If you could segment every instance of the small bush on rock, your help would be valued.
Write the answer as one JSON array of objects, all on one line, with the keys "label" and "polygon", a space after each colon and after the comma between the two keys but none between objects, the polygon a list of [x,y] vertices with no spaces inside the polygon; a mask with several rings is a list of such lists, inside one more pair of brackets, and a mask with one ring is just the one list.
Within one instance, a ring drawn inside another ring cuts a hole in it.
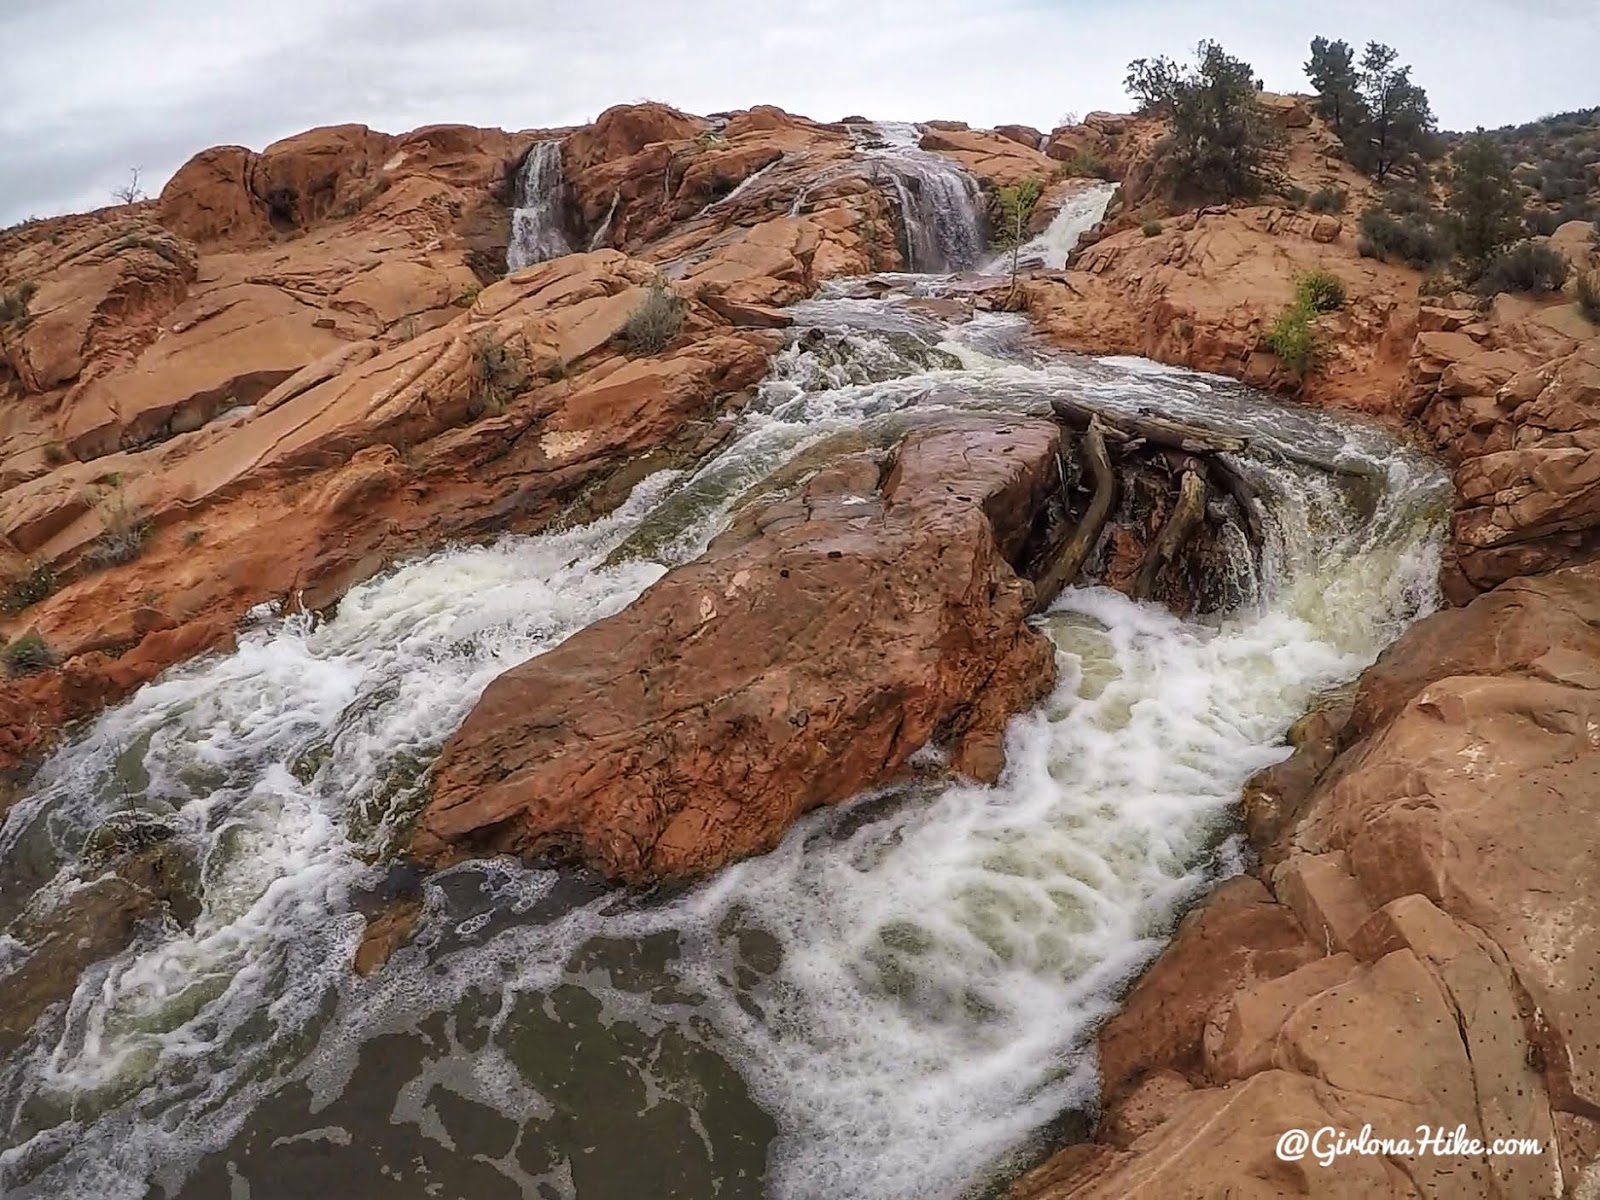
[{"label": "small bush on rock", "polygon": [[1163,231],[1163,224],[1158,220],[1153,219],[1145,221],[1141,228],[1143,234],[1146,238],[1150,238],[1160,235]]},{"label": "small bush on rock", "polygon": [[1296,281],[1296,303],[1316,313],[1326,313],[1336,311],[1344,306],[1346,299],[1345,285],[1340,278],[1327,270],[1317,269],[1300,276]]},{"label": "small bush on rock", "polygon": [[1347,194],[1342,190],[1331,186],[1320,189],[1309,197],[1307,206],[1311,212],[1319,214],[1336,214],[1344,212],[1347,204]]},{"label": "small bush on rock", "polygon": [[490,331],[477,336],[473,348],[470,411],[474,417],[501,412],[508,401],[526,387],[528,380],[527,364],[518,353],[506,345],[502,338]]},{"label": "small bush on rock", "polygon": [[1374,207],[1363,213],[1360,224],[1361,234],[1357,249],[1363,256],[1403,262],[1418,269],[1438,267],[1448,262],[1453,254],[1453,244],[1448,232],[1426,214],[1410,213],[1398,217],[1385,209]]},{"label": "small bush on rock", "polygon": [[1489,261],[1477,278],[1476,288],[1481,295],[1490,296],[1505,292],[1543,294],[1558,291],[1564,286],[1568,271],[1567,261],[1561,253],[1547,244],[1523,241],[1502,252]]},{"label": "small bush on rock", "polygon": [[1105,179],[1109,177],[1109,169],[1092,147],[1086,147],[1076,152],[1066,164],[1064,174],[1070,177],[1088,177]]},{"label": "small bush on rock", "polygon": [[1314,370],[1320,357],[1320,348],[1314,327],[1315,311],[1307,304],[1297,301],[1279,315],[1267,332],[1266,345],[1296,377],[1302,379]]},{"label": "small bush on rock", "polygon": [[1579,274],[1576,281],[1577,297],[1580,309],[1586,318],[1596,324],[1600,324],[1600,270],[1590,270]]},{"label": "small bush on rock", "polygon": [[0,293],[0,325],[11,325],[25,329],[30,319],[28,309],[30,301],[37,291],[37,285],[30,281],[24,281],[12,289]]},{"label": "small bush on rock", "polygon": [[149,524],[143,521],[130,509],[124,493],[119,489],[112,498],[99,506],[104,531],[86,550],[86,560],[95,567],[106,567],[127,563],[137,558],[149,536]]},{"label": "small bush on rock", "polygon": [[629,348],[633,353],[652,354],[661,351],[675,338],[682,324],[686,308],[685,302],[673,292],[665,279],[658,277],[652,284],[646,296],[628,319],[623,333]]},{"label": "small bush on rock", "polygon": [[0,655],[11,675],[18,676],[37,673],[55,666],[59,660],[56,653],[36,630],[31,630],[9,644]]},{"label": "small bush on rock", "polygon": [[54,571],[48,563],[41,563],[32,567],[28,574],[10,584],[0,599],[0,612],[17,613],[51,595],[56,589],[56,579]]}]

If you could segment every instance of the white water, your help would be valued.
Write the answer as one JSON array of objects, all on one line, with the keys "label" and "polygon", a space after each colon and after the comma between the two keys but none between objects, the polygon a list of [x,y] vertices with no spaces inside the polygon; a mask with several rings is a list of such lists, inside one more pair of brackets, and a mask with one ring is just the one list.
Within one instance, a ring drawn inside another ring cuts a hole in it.
[{"label": "white water", "polygon": [[872,128],[884,146],[866,149],[863,154],[893,189],[908,243],[907,271],[927,273],[965,270],[977,265],[985,246],[985,222],[981,192],[977,181],[954,160],[919,148],[920,134],[916,126],[904,123],[879,123]]},{"label": "white water", "polygon": [[[1062,1108],[1087,1101],[1094,1087],[1085,1038],[1188,900],[1235,862],[1226,839],[1239,784],[1283,752],[1276,740],[1317,689],[1351,676],[1432,599],[1440,472],[1373,433],[1281,407],[1222,380],[1040,355],[1014,344],[1016,319],[987,318],[950,335],[965,369],[921,371],[906,362],[904,338],[936,340],[939,329],[893,300],[823,300],[795,307],[796,320],[836,330],[827,349],[787,349],[730,447],[694,474],[652,476],[617,513],[588,527],[436,555],[352,591],[330,622],[264,619],[233,654],[197,662],[142,690],[54,757],[0,831],[0,855],[48,841],[61,848],[65,881],[83,834],[135,790],[139,805],[169,813],[206,860],[205,912],[192,932],[171,931],[92,970],[37,1043],[0,1069],[0,1185],[19,1195],[139,1197],[151,1175],[177,1180],[201,1152],[221,1146],[286,1079],[303,1079],[321,1104],[338,1100],[366,1040],[453,1008],[472,985],[494,994],[539,996],[572,975],[574,954],[600,942],[671,937],[681,1000],[664,1000],[592,971],[576,976],[615,1022],[700,1022],[780,1124],[767,1189],[777,1197],[956,1197]],[[821,437],[944,404],[1028,412],[1062,389],[1119,409],[1152,405],[1324,455],[1373,463],[1383,494],[1348,497],[1325,478],[1262,457],[1254,466],[1277,497],[1261,607],[1223,620],[1186,622],[1103,590],[1069,590],[1045,623],[1060,648],[1061,683],[1043,707],[1012,722],[1008,773],[996,788],[957,785],[804,822],[773,855],[737,866],[671,902],[640,908],[604,897],[541,924],[515,917],[552,891],[553,873],[496,867],[498,929],[450,917],[441,879],[417,943],[369,983],[347,974],[361,925],[346,897],[426,787],[418,772],[495,674],[622,607],[670,565],[698,553],[744,490]],[[491,1042],[459,1063],[484,1098],[521,1120],[543,1106]],[[734,930],[761,932],[782,957],[750,983]]]},{"label": "white water", "polygon": [[[1062,269],[1083,235],[1100,222],[1116,191],[1116,185],[1108,183],[1090,186],[1069,196],[1044,231],[1021,246],[1018,252],[1019,265],[1025,267],[1042,267],[1054,270]],[[1008,265],[1011,257],[1007,254],[994,259],[991,265]]]},{"label": "white water", "polygon": [[571,253],[573,249],[562,229],[559,200],[563,177],[562,170],[561,143],[556,139],[537,143],[529,150],[518,178],[510,242],[507,249],[507,269],[514,271],[527,266]]}]

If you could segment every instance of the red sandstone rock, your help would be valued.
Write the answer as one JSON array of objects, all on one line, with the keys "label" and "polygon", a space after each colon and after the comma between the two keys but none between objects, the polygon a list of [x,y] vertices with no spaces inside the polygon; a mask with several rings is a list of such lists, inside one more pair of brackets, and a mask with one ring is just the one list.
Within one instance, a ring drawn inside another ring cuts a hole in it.
[{"label": "red sandstone rock", "polygon": [[907,436],[880,487],[881,464],[870,454],[847,458],[816,476],[796,499],[768,507],[720,538],[702,559],[673,571],[631,606],[495,680],[443,753],[415,850],[434,862],[462,852],[503,852],[581,860],[611,876],[635,881],[700,872],[773,846],[796,816],[892,778],[913,752],[933,740],[952,747],[955,767],[991,777],[998,772],[998,735],[1009,713],[1033,703],[1054,684],[1053,651],[1025,622],[1032,591],[1010,565],[1054,476],[1059,433],[1049,422],[968,418]]}]

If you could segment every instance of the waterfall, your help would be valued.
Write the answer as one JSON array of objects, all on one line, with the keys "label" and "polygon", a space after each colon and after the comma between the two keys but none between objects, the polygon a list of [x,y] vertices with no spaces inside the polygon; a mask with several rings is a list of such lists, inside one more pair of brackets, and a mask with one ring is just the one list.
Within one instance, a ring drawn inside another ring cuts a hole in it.
[{"label": "waterfall", "polygon": [[563,185],[561,143],[553,139],[536,143],[530,148],[518,177],[510,240],[507,250],[507,268],[513,271],[573,252],[562,227],[561,200]]},{"label": "waterfall", "polygon": [[612,227],[621,197],[620,190],[616,190],[601,225],[597,228],[588,245],[588,250],[593,251],[608,246]]},{"label": "waterfall", "polygon": [[[0,1194],[139,1200],[155,1182],[173,1200],[273,1194],[286,1162],[307,1194],[475,1195],[766,1195],[781,1200],[946,1200],[975,1194],[1053,1118],[1094,1100],[1093,1031],[1190,901],[1238,864],[1234,809],[1245,778],[1283,755],[1282,734],[1319,690],[1353,676],[1432,601],[1448,476],[1383,433],[1215,379],[1134,359],[1088,360],[1039,347],[1022,318],[992,314],[949,325],[906,302],[912,282],[892,296],[823,297],[794,305],[791,337],[725,443],[701,464],[647,476],[617,510],[593,522],[432,553],[351,589],[329,619],[259,612],[230,649],[181,665],[70,734],[0,823],[0,883],[12,899],[46,911],[101,869],[83,856],[84,839],[112,815],[136,808],[169,827],[197,864],[202,912],[189,927],[154,928],[99,965],[0,1064]],[[428,767],[492,678],[612,613],[708,544],[753,489],[828,437],[873,442],[934,410],[1036,415],[1061,394],[1129,415],[1151,408],[1243,437],[1269,511],[1257,600],[1234,613],[1189,620],[1100,588],[1069,588],[1041,621],[1062,666],[1053,695],[1010,723],[1007,772],[993,788],[953,779],[905,785],[805,818],[774,851],[693,886],[644,897],[509,860],[464,863],[429,880],[417,939],[370,980],[351,976],[361,911],[427,791]],[[920,163],[902,146],[879,161],[904,166],[902,202],[945,264],[970,251],[971,193],[958,169]],[[549,198],[560,159],[541,148],[526,198]],[[1297,464],[1308,457],[1362,468],[1362,485]],[[26,961],[32,946],[0,936],[0,976]]]},{"label": "waterfall", "polygon": [[[1101,221],[1116,191],[1116,184],[1106,183],[1087,187],[1068,196],[1045,230],[1022,246],[1018,253],[1019,267],[1041,267],[1054,270],[1062,269],[1083,235]],[[990,268],[1009,267],[1010,254],[1006,253],[991,260]]]},{"label": "waterfall", "polygon": [[937,273],[966,270],[978,264],[986,243],[984,207],[980,188],[973,176],[952,159],[919,149],[920,134],[914,125],[903,123],[880,123],[871,127],[876,143],[864,150],[865,157],[878,168],[893,191],[905,234],[908,272]]}]

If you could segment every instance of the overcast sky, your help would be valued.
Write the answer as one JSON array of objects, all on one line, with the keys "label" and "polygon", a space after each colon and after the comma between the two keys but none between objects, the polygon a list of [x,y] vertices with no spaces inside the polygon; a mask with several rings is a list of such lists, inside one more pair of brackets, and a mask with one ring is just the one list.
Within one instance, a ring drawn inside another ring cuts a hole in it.
[{"label": "overcast sky", "polygon": [[1206,36],[1253,62],[1270,89],[1302,89],[1306,44],[1313,35],[1390,42],[1411,63],[1446,128],[1493,126],[1600,103],[1600,0],[1322,0],[1314,5],[1265,0],[487,0],[467,4],[403,0],[0,0],[0,227],[25,217],[99,206],[137,164],[152,195],[193,152],[218,143],[256,147],[311,126],[356,121],[393,133],[436,121],[519,128],[586,122],[610,104],[653,97],[701,113],[770,102],[824,121],[855,113],[884,119],[956,118],[981,126],[1016,120],[1049,129],[1063,112],[1126,108],[1120,80],[1131,57],[1181,53]]}]

